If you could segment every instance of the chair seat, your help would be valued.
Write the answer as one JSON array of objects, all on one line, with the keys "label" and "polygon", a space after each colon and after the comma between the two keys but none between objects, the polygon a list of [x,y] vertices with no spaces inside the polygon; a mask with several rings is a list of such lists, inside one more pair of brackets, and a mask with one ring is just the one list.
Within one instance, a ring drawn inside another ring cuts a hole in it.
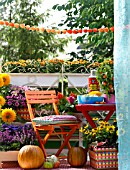
[{"label": "chair seat", "polygon": [[65,124],[78,123],[77,118],[75,116],[69,115],[51,115],[42,117],[37,117],[31,120],[37,124],[35,125],[44,125],[59,124]]}]

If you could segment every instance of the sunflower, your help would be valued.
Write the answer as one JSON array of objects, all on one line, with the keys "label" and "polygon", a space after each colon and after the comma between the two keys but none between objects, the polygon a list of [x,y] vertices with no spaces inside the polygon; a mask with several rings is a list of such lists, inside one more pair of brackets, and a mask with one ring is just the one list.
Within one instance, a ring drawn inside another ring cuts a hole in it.
[{"label": "sunflower", "polygon": [[2,76],[0,76],[0,86],[1,88],[4,84],[4,82]]},{"label": "sunflower", "polygon": [[5,105],[5,101],[6,102],[3,96],[0,96],[0,104],[1,106]]},{"label": "sunflower", "polygon": [[12,111],[12,108],[8,109],[7,108],[3,110],[2,113],[2,120],[5,122],[14,122],[12,121],[16,120],[16,113],[13,109]]},{"label": "sunflower", "polygon": [[3,79],[4,84],[6,87],[9,83],[10,85],[10,76],[8,74],[4,73],[2,74],[1,75]]}]

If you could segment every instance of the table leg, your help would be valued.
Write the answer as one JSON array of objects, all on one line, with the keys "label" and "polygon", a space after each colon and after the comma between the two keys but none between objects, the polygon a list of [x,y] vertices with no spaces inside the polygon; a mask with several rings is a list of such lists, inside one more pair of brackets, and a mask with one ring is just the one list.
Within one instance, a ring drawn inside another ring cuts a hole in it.
[{"label": "table leg", "polygon": [[97,127],[95,123],[92,119],[91,116],[90,116],[88,111],[83,110],[82,112],[88,122],[91,126],[92,128],[96,128]]},{"label": "table leg", "polygon": [[111,110],[107,115],[105,119],[103,120],[108,121],[110,119],[113,114],[115,110]]}]

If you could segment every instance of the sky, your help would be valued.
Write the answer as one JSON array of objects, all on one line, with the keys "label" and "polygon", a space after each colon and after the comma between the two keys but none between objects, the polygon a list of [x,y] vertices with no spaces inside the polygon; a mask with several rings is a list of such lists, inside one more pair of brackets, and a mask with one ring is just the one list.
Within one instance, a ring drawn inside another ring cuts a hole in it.
[{"label": "sky", "polygon": [[[57,25],[59,22],[60,24],[60,22],[65,15],[65,12],[63,11],[59,11],[58,10],[50,12],[51,15],[48,22],[44,23],[44,28],[46,25],[49,29],[49,26],[51,29],[52,24],[55,25]],[[52,7],[57,4],[61,5],[66,3],[68,0],[43,0],[42,6],[41,6],[40,10],[43,12],[47,10],[48,9],[52,10]]]},{"label": "sky", "polygon": [[[51,30],[52,26],[58,26],[58,22],[59,24],[64,17],[65,17],[65,13],[64,11],[60,11],[56,10],[56,11],[49,12],[51,13],[51,15],[48,21],[43,24],[42,26],[45,28],[50,28]],[[41,5],[40,11],[43,12],[47,10],[47,9],[51,9],[52,11],[52,7],[57,4],[61,5],[67,3],[68,0],[43,0],[42,7]],[[69,53],[76,50],[76,49],[78,45],[74,43],[76,42],[73,41],[67,45],[69,46],[65,48],[65,53],[67,58],[67,56],[70,57],[66,54]],[[61,54],[59,54],[62,59],[62,55],[63,57],[63,58],[65,57],[64,54],[59,53]],[[70,34],[66,34],[63,36],[70,36]],[[61,29],[60,26],[59,29]],[[63,35],[58,35],[61,36]]]}]

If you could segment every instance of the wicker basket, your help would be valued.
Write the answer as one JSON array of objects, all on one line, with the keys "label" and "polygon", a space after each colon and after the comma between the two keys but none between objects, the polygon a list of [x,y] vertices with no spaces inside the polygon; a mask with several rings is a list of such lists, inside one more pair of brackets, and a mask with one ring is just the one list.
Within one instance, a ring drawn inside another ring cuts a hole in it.
[{"label": "wicker basket", "polygon": [[116,148],[93,148],[93,150],[89,150],[90,164],[93,168],[98,169],[118,169],[118,157],[117,155],[118,153]]}]

